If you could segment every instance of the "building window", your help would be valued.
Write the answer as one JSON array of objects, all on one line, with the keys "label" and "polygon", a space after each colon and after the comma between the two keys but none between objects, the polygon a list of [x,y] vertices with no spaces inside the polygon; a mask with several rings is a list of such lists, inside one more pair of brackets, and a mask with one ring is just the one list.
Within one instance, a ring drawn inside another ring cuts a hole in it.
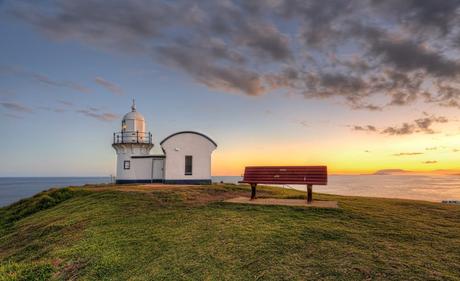
[{"label": "building window", "polygon": [[129,170],[130,168],[130,162],[131,161],[128,160],[124,161],[124,168],[125,170]]},{"label": "building window", "polygon": [[186,156],[185,157],[185,175],[192,175],[192,156],[188,155]]}]

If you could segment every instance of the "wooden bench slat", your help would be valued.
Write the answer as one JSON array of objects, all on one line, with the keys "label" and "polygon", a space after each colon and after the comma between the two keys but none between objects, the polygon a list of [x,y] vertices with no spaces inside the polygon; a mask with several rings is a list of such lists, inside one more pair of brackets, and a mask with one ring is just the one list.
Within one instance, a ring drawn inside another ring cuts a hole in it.
[{"label": "wooden bench slat", "polygon": [[251,198],[255,198],[257,184],[276,184],[280,185],[285,184],[300,184],[308,186],[308,197],[307,201],[311,203],[312,197],[312,185],[327,185],[328,178],[327,173],[327,166],[250,166],[245,168],[245,171],[243,179],[240,183],[246,183],[251,184],[252,193]]}]

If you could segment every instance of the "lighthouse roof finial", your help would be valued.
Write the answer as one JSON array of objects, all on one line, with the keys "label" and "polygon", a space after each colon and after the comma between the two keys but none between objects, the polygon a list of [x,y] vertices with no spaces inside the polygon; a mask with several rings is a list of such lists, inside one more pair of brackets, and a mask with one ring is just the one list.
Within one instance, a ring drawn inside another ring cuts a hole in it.
[{"label": "lighthouse roof finial", "polygon": [[135,100],[133,97],[132,102],[132,107],[131,105],[132,112],[135,112],[136,110]]}]

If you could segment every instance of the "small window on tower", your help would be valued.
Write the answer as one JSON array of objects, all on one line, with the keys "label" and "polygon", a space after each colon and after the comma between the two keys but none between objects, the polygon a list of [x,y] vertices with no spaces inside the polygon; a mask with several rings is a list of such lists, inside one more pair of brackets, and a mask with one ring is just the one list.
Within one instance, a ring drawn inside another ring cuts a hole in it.
[{"label": "small window on tower", "polygon": [[122,122],[122,132],[125,132],[127,127],[126,122],[124,119]]},{"label": "small window on tower", "polygon": [[130,162],[131,161],[127,160],[125,161],[124,162],[124,169],[126,170],[130,169]]},{"label": "small window on tower", "polygon": [[185,157],[185,175],[192,175],[192,156],[188,155],[186,156]]}]

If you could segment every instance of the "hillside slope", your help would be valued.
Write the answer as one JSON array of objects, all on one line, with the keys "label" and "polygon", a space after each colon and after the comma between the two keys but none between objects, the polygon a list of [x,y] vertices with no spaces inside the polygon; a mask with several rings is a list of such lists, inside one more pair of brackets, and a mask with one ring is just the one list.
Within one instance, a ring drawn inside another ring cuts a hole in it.
[{"label": "hillside slope", "polygon": [[[214,185],[212,186],[151,188],[132,186],[115,187],[103,186],[49,190],[0,210],[0,280],[256,280],[361,280],[365,279],[380,280],[460,280],[460,207],[418,201],[315,195],[315,199],[337,200],[341,209],[325,209],[294,207],[243,205],[224,203],[223,199],[250,194],[246,187],[231,185]],[[305,194],[297,191],[266,187],[261,189],[260,196],[287,198],[304,198]]]}]

